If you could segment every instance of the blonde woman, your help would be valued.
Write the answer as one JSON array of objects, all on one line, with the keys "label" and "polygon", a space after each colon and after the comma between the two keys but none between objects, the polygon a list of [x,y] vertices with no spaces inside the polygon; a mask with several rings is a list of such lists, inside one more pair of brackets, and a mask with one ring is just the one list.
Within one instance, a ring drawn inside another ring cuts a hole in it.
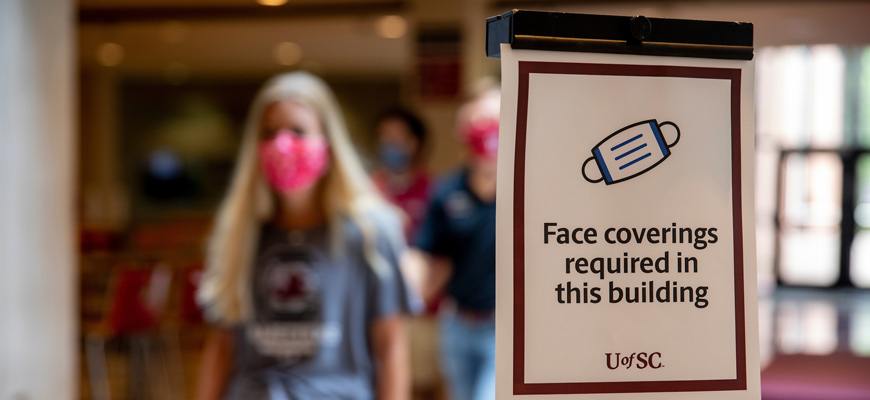
[{"label": "blonde woman", "polygon": [[401,223],[372,185],[350,143],[337,103],[326,84],[309,73],[297,72],[274,77],[261,90],[251,107],[231,188],[218,213],[207,256],[207,271],[197,297],[216,326],[206,341],[197,396],[198,400],[227,399],[403,399],[409,395],[409,361],[403,314],[411,309],[412,298],[397,265],[404,248]]}]

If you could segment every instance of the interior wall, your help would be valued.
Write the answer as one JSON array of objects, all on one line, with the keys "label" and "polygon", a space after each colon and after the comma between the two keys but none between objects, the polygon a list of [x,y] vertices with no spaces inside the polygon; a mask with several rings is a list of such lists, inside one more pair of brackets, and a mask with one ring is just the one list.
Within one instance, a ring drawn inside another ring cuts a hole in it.
[{"label": "interior wall", "polygon": [[[107,172],[116,170],[119,127],[116,118],[118,76],[131,73],[162,77],[162,65],[191,52],[200,54],[188,61],[189,73],[195,77],[203,71],[230,78],[250,79],[250,75],[267,76],[263,71],[277,72],[280,68],[269,57],[270,42],[278,40],[297,40],[307,49],[324,49],[344,43],[343,37],[364,37],[353,46],[321,60],[304,60],[303,64],[346,82],[371,82],[373,70],[382,73],[374,80],[399,82],[400,102],[420,113],[430,130],[428,167],[435,173],[442,173],[461,165],[464,155],[454,135],[454,120],[457,109],[481,79],[499,76],[499,60],[484,57],[485,18],[515,8],[618,15],[645,15],[653,17],[748,21],[755,25],[755,47],[776,45],[825,43],[870,44],[870,24],[864,23],[864,15],[870,15],[870,3],[855,1],[666,1],[644,2],[610,1],[524,1],[448,0],[434,2],[426,0],[408,0],[401,13],[408,22],[408,32],[403,38],[384,41],[374,37],[372,25],[378,15],[360,16],[354,19],[344,15],[332,17],[321,15],[313,19],[270,19],[262,24],[252,20],[190,21],[183,43],[152,43],[146,39],[161,33],[161,21],[82,25],[80,32],[80,64],[88,73],[82,84],[88,91],[83,97],[84,117],[92,122],[83,135],[82,205],[86,224],[112,229],[125,226],[130,200],[117,173]],[[415,37],[419,29],[428,26],[454,26],[462,35],[459,53],[462,95],[452,99],[425,99],[414,93],[419,55]],[[126,46],[146,46],[141,49],[130,48],[125,62],[117,68],[101,67],[95,63],[92,52],[99,42],[119,40]],[[214,36],[221,39],[226,47],[255,39],[257,46],[244,46],[251,54],[229,50],[210,55],[205,49],[216,46]],[[366,116],[348,108],[350,123],[366,122]],[[359,123],[354,131],[367,133],[370,127]],[[144,60],[141,53],[159,55],[155,61]],[[362,148],[367,151],[370,138],[363,138]],[[369,57],[380,61],[348,62]],[[315,52],[306,50],[306,56]]]}]

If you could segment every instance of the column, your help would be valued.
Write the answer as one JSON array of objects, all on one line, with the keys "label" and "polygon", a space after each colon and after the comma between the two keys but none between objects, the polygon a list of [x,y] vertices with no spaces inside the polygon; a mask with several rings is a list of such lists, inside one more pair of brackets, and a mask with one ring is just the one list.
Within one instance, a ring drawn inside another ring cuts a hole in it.
[{"label": "column", "polygon": [[5,0],[0,3],[0,400],[35,400],[72,399],[78,397],[76,342],[76,289],[74,187],[75,178],[74,81],[74,2],[69,0]]}]

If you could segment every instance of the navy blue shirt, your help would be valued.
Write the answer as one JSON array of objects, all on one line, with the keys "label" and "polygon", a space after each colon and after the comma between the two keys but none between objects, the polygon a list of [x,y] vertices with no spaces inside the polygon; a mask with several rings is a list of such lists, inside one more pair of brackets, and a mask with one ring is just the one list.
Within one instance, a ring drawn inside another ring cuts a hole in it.
[{"label": "navy blue shirt", "polygon": [[496,223],[495,202],[487,203],[480,200],[471,190],[468,184],[468,170],[462,170],[448,175],[437,185],[424,223],[418,235],[416,246],[427,253],[448,258],[452,262],[453,272],[447,287],[447,293],[454,299],[460,308],[477,311],[492,311],[495,307],[495,227]]}]

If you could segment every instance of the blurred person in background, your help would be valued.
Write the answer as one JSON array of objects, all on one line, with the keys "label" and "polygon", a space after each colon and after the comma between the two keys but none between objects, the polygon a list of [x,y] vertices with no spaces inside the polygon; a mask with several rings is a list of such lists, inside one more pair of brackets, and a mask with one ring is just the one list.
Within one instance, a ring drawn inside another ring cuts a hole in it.
[{"label": "blurred person in background", "polygon": [[[405,233],[409,241],[413,242],[421,226],[427,210],[431,179],[423,164],[428,131],[421,119],[409,110],[402,108],[394,108],[386,111],[377,118],[375,126],[379,167],[372,175],[372,179],[387,199],[404,212]],[[438,335],[437,312],[440,295],[428,303],[424,314],[409,319],[408,324],[410,339],[412,374],[412,392],[416,399],[443,399],[443,386],[438,364],[431,361],[438,358]],[[404,265],[406,276],[419,290],[423,285],[422,280],[425,279],[425,261],[420,257],[413,257]]]},{"label": "blurred person in background", "polygon": [[370,181],[351,145],[341,113],[330,89],[318,77],[302,72],[278,75],[264,85],[251,107],[233,180],[219,212],[208,249],[206,271],[197,297],[216,327],[206,340],[197,394],[198,400],[225,399],[407,399],[410,393],[408,349],[404,315],[412,308],[413,298],[398,268],[405,246],[400,221]]},{"label": "blurred person in background", "polygon": [[457,116],[457,135],[468,153],[465,165],[459,170],[444,177],[434,190],[431,204],[416,242],[417,247],[425,253],[431,267],[423,288],[424,298],[429,300],[446,288],[447,300],[441,311],[440,332],[442,365],[453,400],[474,400],[495,399],[495,228],[496,164],[500,94],[498,89],[490,85],[461,108]]},{"label": "blurred person in background", "polygon": [[430,185],[430,177],[423,164],[427,132],[425,126],[419,117],[406,109],[396,108],[387,111],[380,115],[376,124],[377,147],[379,167],[372,175],[372,179],[385,196],[405,213],[406,234],[410,242],[415,237],[422,223],[426,211]]}]

